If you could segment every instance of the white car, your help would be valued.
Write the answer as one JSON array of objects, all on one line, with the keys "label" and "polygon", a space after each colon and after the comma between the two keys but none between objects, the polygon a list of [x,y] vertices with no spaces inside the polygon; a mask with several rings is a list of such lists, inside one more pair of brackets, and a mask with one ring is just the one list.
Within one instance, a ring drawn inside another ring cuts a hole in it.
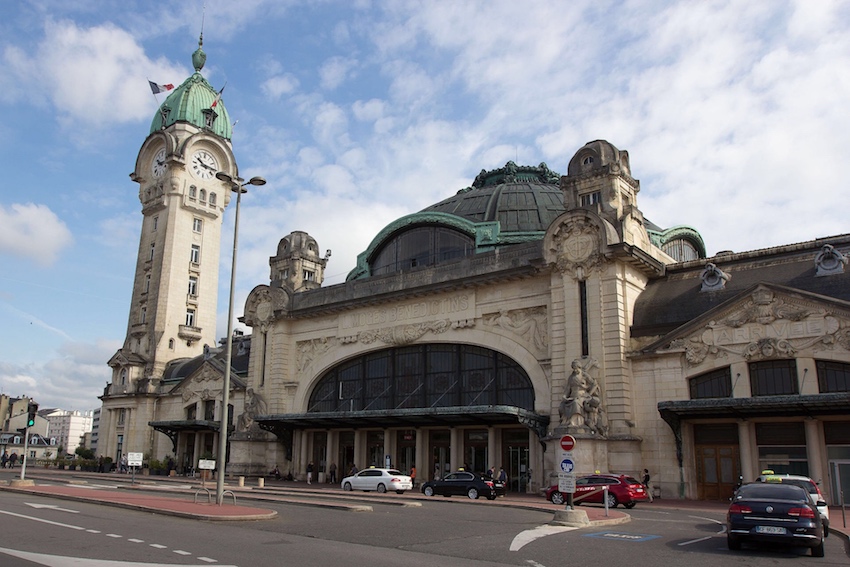
[{"label": "white car", "polygon": [[390,490],[394,491],[400,494],[407,490],[411,490],[413,486],[411,477],[403,474],[399,471],[395,469],[377,468],[369,468],[360,471],[354,475],[343,478],[341,482],[342,489],[346,491],[356,490],[371,491],[376,491],[380,493],[384,493]]},{"label": "white car", "polygon": [[776,474],[771,470],[764,470],[756,480],[758,482],[791,484],[802,487],[808,492],[813,504],[818,510],[821,516],[824,528],[824,536],[828,536],[829,522],[829,509],[817,484],[814,480],[808,477],[800,475],[793,475],[785,473]]}]

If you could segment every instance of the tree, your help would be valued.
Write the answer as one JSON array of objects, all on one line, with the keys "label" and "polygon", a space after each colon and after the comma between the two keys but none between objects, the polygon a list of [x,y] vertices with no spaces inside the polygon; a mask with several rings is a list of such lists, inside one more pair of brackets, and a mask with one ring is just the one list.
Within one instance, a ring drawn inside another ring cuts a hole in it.
[{"label": "tree", "polygon": [[95,454],[93,450],[80,446],[74,452],[82,459],[90,460],[95,458]]}]

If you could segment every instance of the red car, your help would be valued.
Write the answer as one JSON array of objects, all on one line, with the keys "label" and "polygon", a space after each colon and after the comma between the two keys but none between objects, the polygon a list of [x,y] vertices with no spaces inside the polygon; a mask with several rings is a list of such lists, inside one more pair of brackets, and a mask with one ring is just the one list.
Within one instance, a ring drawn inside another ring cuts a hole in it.
[{"label": "red car", "polygon": [[[613,508],[620,504],[627,508],[633,508],[637,502],[648,501],[649,498],[644,486],[635,478],[625,475],[603,474],[595,474],[581,477],[576,479],[576,490],[574,497],[574,504],[593,503],[603,503],[604,487],[608,485],[608,507]],[[557,485],[552,485],[546,492],[546,498],[555,504],[564,504],[567,500],[567,494],[559,491]]]}]

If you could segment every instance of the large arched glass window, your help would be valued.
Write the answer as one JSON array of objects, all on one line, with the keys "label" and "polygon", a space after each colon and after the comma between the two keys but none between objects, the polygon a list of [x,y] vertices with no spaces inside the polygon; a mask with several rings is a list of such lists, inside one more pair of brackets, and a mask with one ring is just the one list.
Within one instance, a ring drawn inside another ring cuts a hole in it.
[{"label": "large arched glass window", "polygon": [[372,275],[387,274],[408,271],[419,267],[428,266],[445,261],[472,255],[475,248],[474,240],[470,236],[449,228],[440,226],[419,226],[399,233],[389,240],[375,253],[370,262]]},{"label": "large arched glass window", "polygon": [[664,244],[662,250],[679,262],[684,262],[699,259],[699,253],[695,246],[688,240],[683,238],[676,238]]},{"label": "large arched glass window", "polygon": [[486,348],[466,345],[431,344],[394,348],[367,354],[341,364],[327,372],[319,381],[310,398],[308,412],[364,411],[413,408],[456,407],[499,405],[513,406],[529,410],[534,410],[534,393],[530,379],[521,366],[505,355]]}]

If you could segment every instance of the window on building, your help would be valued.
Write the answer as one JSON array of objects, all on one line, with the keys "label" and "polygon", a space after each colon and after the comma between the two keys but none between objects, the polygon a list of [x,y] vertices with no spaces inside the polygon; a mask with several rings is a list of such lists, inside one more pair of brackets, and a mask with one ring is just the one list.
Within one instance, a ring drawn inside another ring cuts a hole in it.
[{"label": "window on building", "polygon": [[534,393],[529,379],[522,367],[505,355],[485,348],[466,345],[438,345],[430,344],[387,349],[365,355],[341,364],[324,375],[311,394],[308,411],[366,411],[386,409],[505,405],[532,410],[534,406]]},{"label": "window on building", "polygon": [[850,364],[838,362],[818,360],[816,364],[819,388],[820,393],[842,392],[846,392],[850,391]]},{"label": "window on building", "polygon": [[446,227],[436,226],[418,226],[400,233],[385,243],[370,260],[371,274],[376,275],[402,272],[472,255],[475,251],[475,241],[468,235]]},{"label": "window on building", "polygon": [[202,232],[202,219],[198,218],[194,218],[193,221],[193,232],[198,233]]},{"label": "window on building", "polygon": [[206,201],[206,191],[205,189],[201,189],[200,192],[200,201],[201,203],[205,203]]},{"label": "window on building", "polygon": [[679,238],[678,239],[674,239],[666,243],[662,246],[662,250],[676,260],[682,262],[699,259],[699,253],[693,244],[689,240]]},{"label": "window on building", "polygon": [[759,470],[771,469],[780,474],[796,474],[808,476],[808,460],[804,424],[799,422],[765,423],[759,423],[755,424],[759,458]]},{"label": "window on building", "polygon": [[591,156],[587,156],[583,158],[582,163],[584,165],[592,165],[594,162],[594,158]]},{"label": "window on building", "polygon": [[798,394],[799,390],[795,360],[776,360],[753,362],[749,364],[750,383],[752,396],[769,396]]},{"label": "window on building", "polygon": [[315,272],[310,270],[303,270],[303,280],[306,281],[315,281]]},{"label": "window on building", "polygon": [[194,404],[191,405],[186,408],[186,412],[187,420],[196,420],[197,418],[197,406]]},{"label": "window on building", "polygon": [[186,326],[192,327],[195,326],[195,317],[196,313],[194,309],[187,309],[186,316]]},{"label": "window on building", "polygon": [[121,370],[120,381],[120,385],[125,385],[127,381],[127,369],[125,368]]},{"label": "window on building", "polygon": [[288,278],[289,276],[289,272],[288,268],[284,269],[279,272],[278,280],[284,280]]},{"label": "window on building", "polygon": [[216,193],[212,192],[209,195],[209,205],[214,206],[216,205],[217,201],[217,197]]},{"label": "window on building", "polygon": [[142,324],[146,323],[146,307],[142,307],[140,310],[140,323]]},{"label": "window on building", "polygon": [[155,253],[155,243],[151,243],[150,248],[149,260],[152,261],[153,261]]},{"label": "window on building", "polygon": [[589,193],[580,195],[580,206],[590,206],[600,202],[601,200],[601,192],[598,191]]},{"label": "window on building", "polygon": [[716,398],[724,398],[732,396],[731,370],[729,366],[724,368],[719,369],[693,377],[689,380],[690,394],[691,399]]},{"label": "window on building", "polygon": [[154,216],[152,220],[152,231],[156,231],[158,227],[158,216]]},{"label": "window on building", "polygon": [[116,461],[120,463],[121,457],[123,454],[123,435],[118,435],[117,437],[116,454]]},{"label": "window on building", "polygon": [[189,188],[189,199],[192,200],[196,200],[197,194],[197,188],[193,185],[192,184]]},{"label": "window on building", "polygon": [[188,295],[191,297],[197,297],[198,291],[198,278],[195,276],[190,276],[189,278]]},{"label": "window on building", "polygon": [[148,273],[145,278],[144,293],[149,293],[150,289],[151,277]]},{"label": "window on building", "polygon": [[191,245],[190,259],[191,263],[196,264],[200,264],[200,245]]},{"label": "window on building", "polygon": [[205,400],[204,403],[204,419],[208,421],[215,421],[215,408],[216,400]]},{"label": "window on building", "polygon": [[174,339],[172,337],[168,342],[168,348],[172,350],[174,349],[175,343]]},{"label": "window on building", "polygon": [[126,416],[126,409],[121,407],[118,411],[117,421],[118,425],[123,425],[125,424]]}]

